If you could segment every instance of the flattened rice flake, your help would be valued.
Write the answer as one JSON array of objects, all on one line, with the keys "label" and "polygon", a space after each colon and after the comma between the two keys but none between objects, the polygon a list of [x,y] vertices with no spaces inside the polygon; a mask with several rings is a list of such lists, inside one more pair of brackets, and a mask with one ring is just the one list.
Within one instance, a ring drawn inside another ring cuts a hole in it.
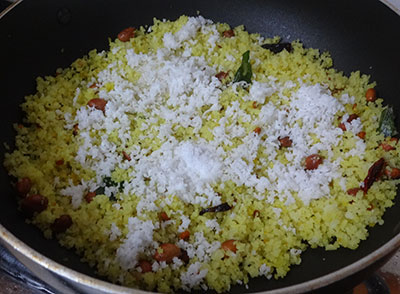
[{"label": "flattened rice flake", "polygon": [[[383,108],[381,98],[368,103],[364,93],[374,86],[365,75],[355,72],[348,77],[333,69],[330,56],[315,49],[305,49],[299,41],[292,42],[291,49],[275,53],[261,46],[266,43],[278,43],[280,38],[265,39],[257,34],[249,34],[242,26],[231,29],[227,24],[215,23],[200,16],[182,17],[175,21],[154,21],[152,27],[136,29],[133,34],[110,43],[110,50],[101,52],[94,50],[65,69],[58,69],[56,77],[37,78],[37,93],[27,97],[21,108],[26,114],[22,127],[16,126],[16,149],[6,155],[4,164],[13,177],[30,179],[27,195],[40,194],[48,200],[48,208],[35,212],[31,222],[42,229],[46,237],[56,236],[62,245],[76,250],[98,273],[113,282],[132,287],[169,292],[181,289],[213,289],[219,292],[228,291],[233,284],[246,285],[252,277],[284,278],[291,266],[301,264],[301,253],[309,247],[325,247],[328,251],[343,247],[354,249],[368,237],[368,227],[383,223],[382,214],[393,204],[398,180],[392,170],[400,166],[398,143],[393,140],[388,151],[378,147],[385,137],[376,131]],[[375,180],[365,195],[361,190],[370,167],[382,157],[389,170]],[[251,74],[251,82],[232,82],[246,51],[250,52]],[[63,232],[55,234],[51,225],[63,215],[68,215],[73,223]],[[309,168],[306,158],[318,158],[318,163]],[[154,256],[164,256],[166,261],[156,260]]]}]

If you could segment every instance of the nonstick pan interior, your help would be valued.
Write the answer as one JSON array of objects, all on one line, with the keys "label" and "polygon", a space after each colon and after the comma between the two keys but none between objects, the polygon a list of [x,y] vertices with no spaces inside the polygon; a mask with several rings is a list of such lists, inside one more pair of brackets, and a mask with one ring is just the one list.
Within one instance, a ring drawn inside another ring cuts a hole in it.
[{"label": "nonstick pan interior", "polygon": [[[183,14],[192,15],[200,14],[215,21],[226,22],[233,26],[244,24],[248,32],[260,32],[264,36],[282,36],[284,41],[301,40],[305,46],[330,51],[334,61],[334,67],[348,74],[354,70],[371,75],[371,79],[378,82],[377,90],[380,96],[385,98],[385,102],[394,106],[396,113],[400,116],[400,28],[400,17],[380,2],[372,0],[332,1],[321,2],[316,0],[294,1],[287,0],[251,1],[226,0],[222,1],[209,0],[197,1],[150,0],[142,1],[61,1],[28,0],[19,5],[0,21],[0,53],[2,57],[0,72],[2,106],[0,110],[2,119],[1,140],[12,146],[14,133],[11,125],[22,120],[22,114],[18,106],[25,96],[35,91],[34,79],[38,76],[53,75],[58,67],[64,67],[93,48],[100,50],[108,48],[108,37],[114,38],[120,30],[128,26],[151,25],[153,17],[175,19]],[[307,250],[302,256],[303,261],[300,266],[294,266],[284,279],[277,280],[253,279],[249,289],[235,287],[232,291],[238,293],[274,289],[296,284],[316,278],[340,269],[366,256],[380,247],[400,232],[400,200],[388,210],[384,216],[385,224],[371,228],[368,240],[364,241],[357,250],[340,249],[328,252],[322,249]],[[55,240],[45,240],[38,229],[25,223],[22,215],[17,211],[16,194],[10,184],[11,180],[2,168],[0,178],[2,190],[2,201],[0,205],[0,223],[21,240],[42,254],[74,270],[93,276],[94,272],[71,251],[60,247]],[[5,151],[3,147],[1,161]]]}]

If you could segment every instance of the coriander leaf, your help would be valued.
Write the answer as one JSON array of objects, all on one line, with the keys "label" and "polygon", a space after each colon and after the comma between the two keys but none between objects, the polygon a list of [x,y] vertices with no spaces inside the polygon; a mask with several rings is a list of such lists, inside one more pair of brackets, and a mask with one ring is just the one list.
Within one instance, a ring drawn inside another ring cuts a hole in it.
[{"label": "coriander leaf", "polygon": [[248,83],[251,83],[252,72],[251,65],[249,60],[250,56],[250,52],[248,49],[242,56],[242,61],[241,65],[235,74],[235,76],[233,82],[237,82],[244,81]]},{"label": "coriander leaf", "polygon": [[114,195],[114,194],[113,192],[109,198],[109,202],[110,201],[114,202],[117,201],[117,199]]},{"label": "coriander leaf", "polygon": [[114,182],[111,177],[105,177],[104,176],[103,181],[106,187],[116,186],[119,184],[115,182]]},{"label": "coriander leaf", "polygon": [[[104,195],[105,193],[105,187],[117,187],[119,192],[122,193],[124,188],[124,181],[118,182],[113,181],[111,177],[104,177],[102,186],[96,189],[96,195]],[[116,201],[116,199],[113,192],[112,194],[111,192],[110,201]]]},{"label": "coriander leaf", "polygon": [[397,134],[398,133],[395,126],[394,119],[394,112],[392,107],[389,106],[383,110],[380,117],[379,126],[377,131],[382,133],[386,137],[391,137]]},{"label": "coriander leaf", "polygon": [[118,190],[121,194],[123,192],[124,186],[124,181],[121,181],[119,184]]}]

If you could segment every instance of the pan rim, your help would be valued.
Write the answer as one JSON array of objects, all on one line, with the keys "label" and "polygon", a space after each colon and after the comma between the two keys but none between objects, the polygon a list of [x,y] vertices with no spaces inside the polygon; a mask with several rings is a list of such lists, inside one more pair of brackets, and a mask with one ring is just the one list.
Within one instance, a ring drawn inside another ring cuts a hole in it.
[{"label": "pan rim", "polygon": [[400,6],[397,6],[392,2],[397,0],[395,0],[379,0],[400,16]]},{"label": "pan rim", "polygon": [[[145,291],[139,289],[124,287],[94,278],[64,266],[38,252],[17,238],[2,225],[0,223],[0,240],[6,242],[6,248],[11,248],[52,273],[68,280],[105,293],[113,294],[132,293],[158,293]],[[400,248],[400,232],[396,236],[374,251],[353,263],[348,265],[333,272],[311,280],[282,288],[258,292],[259,294],[264,293],[264,294],[303,293],[312,290],[316,290],[339,281],[366,268],[373,263]]]},{"label": "pan rim", "polygon": [[[43,255],[26,244],[9,231],[0,223],[0,243],[4,244],[7,248],[19,253],[33,262],[41,266],[52,273],[65,279],[79,284],[94,290],[112,294],[151,293],[156,293],[133,288],[124,287],[94,278],[69,268]],[[400,248],[400,233],[399,233],[380,247],[357,261],[330,273],[314,279],[282,288],[258,292],[260,294],[264,294],[303,293],[309,291],[316,290],[334,283],[363,270],[373,263]],[[400,16],[400,7],[396,7],[391,0],[379,0],[394,12]],[[17,0],[0,13],[0,19],[22,2],[24,0]]]}]

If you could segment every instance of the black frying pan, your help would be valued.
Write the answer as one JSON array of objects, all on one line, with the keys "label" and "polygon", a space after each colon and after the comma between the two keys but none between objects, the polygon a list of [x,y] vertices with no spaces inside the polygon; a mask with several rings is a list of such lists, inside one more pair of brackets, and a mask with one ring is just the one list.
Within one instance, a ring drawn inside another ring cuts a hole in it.
[{"label": "black frying pan", "polygon": [[[400,117],[400,17],[378,0],[331,0],[327,1],[309,0],[300,1],[280,0],[257,1],[229,0],[176,1],[170,0],[120,1],[76,1],[68,0],[48,1],[40,0],[32,1],[26,0],[0,20],[0,76],[1,118],[2,124],[0,140],[12,146],[14,134],[12,123],[21,121],[22,114],[18,106],[26,95],[35,92],[35,77],[54,74],[57,67],[66,67],[73,61],[95,47],[100,50],[108,48],[108,37],[115,38],[118,32],[125,27],[151,24],[153,17],[175,19],[182,14],[195,15],[199,11],[204,17],[221,22],[226,22],[233,26],[244,24],[248,32],[260,32],[264,36],[282,35],[284,41],[301,40],[305,46],[330,51],[336,68],[348,74],[355,69],[370,75],[377,82],[378,95],[385,98],[385,102],[394,106],[396,113]],[[384,216],[385,224],[370,229],[370,237],[356,250],[341,249],[328,252],[321,249],[309,249],[302,255],[303,263],[299,266],[294,266],[285,278],[280,280],[252,279],[249,289],[234,286],[232,293],[264,291],[298,285],[313,280],[309,287],[316,288],[332,284],[329,289],[323,289],[321,293],[341,293],[346,287],[351,286],[384,261],[400,244],[400,199],[397,199],[396,205],[388,210]],[[16,194],[13,190],[5,170],[1,170],[0,183],[2,190],[0,209],[0,229],[2,242],[15,249],[27,259],[32,259],[30,247],[50,259],[70,269],[94,277],[95,273],[72,252],[60,247],[55,240],[45,240],[39,230],[25,223],[22,215],[17,210]],[[74,279],[95,288],[99,281]],[[282,292],[304,291],[306,287],[292,288]],[[19,244],[6,230],[29,246]],[[61,279],[74,280],[71,276],[61,274]],[[351,277],[338,283],[345,276]],[[5,151],[1,150],[1,162]],[[65,268],[61,266],[60,271],[64,273]]]}]

